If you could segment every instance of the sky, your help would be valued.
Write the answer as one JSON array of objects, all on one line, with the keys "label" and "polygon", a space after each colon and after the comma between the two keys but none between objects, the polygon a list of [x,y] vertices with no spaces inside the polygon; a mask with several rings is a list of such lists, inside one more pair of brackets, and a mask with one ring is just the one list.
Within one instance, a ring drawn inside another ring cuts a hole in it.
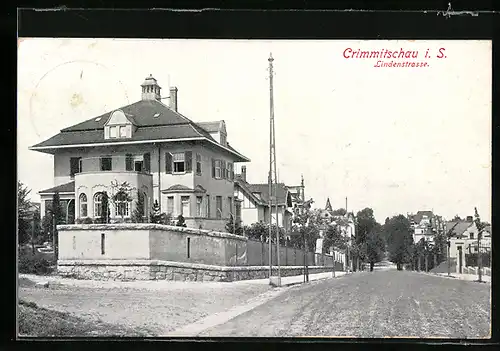
[{"label": "sky", "polygon": [[[247,180],[256,183],[266,183],[269,166],[269,83],[268,58],[271,52],[274,59],[274,107],[276,138],[276,153],[279,181],[296,186],[304,175],[306,197],[314,199],[314,206],[324,208],[327,197],[334,208],[345,207],[356,212],[369,206],[380,223],[390,216],[430,209],[449,220],[457,214],[461,216],[473,215],[475,206],[484,220],[491,220],[491,41],[346,41],[174,40],[25,38],[18,41],[18,179],[32,189],[32,201],[40,201],[38,191],[53,186],[53,156],[27,149],[31,146],[49,138],[64,128],[139,100],[141,96],[141,84],[150,73],[159,81],[164,96],[168,96],[168,86],[178,87],[178,111],[196,122],[225,120],[228,133],[228,143],[252,160],[247,165]],[[417,58],[387,59],[381,61],[428,63],[426,67],[375,67],[378,58],[345,58],[344,51],[349,48],[355,51],[405,50],[418,52]],[[435,57],[443,47],[443,58]]]}]

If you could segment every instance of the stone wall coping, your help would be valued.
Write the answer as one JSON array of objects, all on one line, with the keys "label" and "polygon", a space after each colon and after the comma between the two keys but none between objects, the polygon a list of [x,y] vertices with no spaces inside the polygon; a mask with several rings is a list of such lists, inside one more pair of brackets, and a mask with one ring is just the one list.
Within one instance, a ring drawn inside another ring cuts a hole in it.
[{"label": "stone wall coping", "polygon": [[[268,270],[270,266],[221,266],[193,263],[156,260],[58,260],[58,266],[75,266],[79,265],[84,266],[94,265],[103,266],[163,266],[183,268],[222,271],[241,271],[264,270]],[[280,269],[282,270],[303,269],[305,266],[281,266]],[[325,266],[309,266],[309,269],[330,269],[333,267]],[[277,270],[277,266],[273,266],[273,270]]]},{"label": "stone wall coping", "polygon": [[151,230],[168,231],[179,232],[192,235],[204,235],[214,237],[224,238],[245,241],[249,240],[245,237],[229,233],[200,229],[173,226],[160,224],[148,223],[115,223],[113,224],[82,224],[58,225],[57,229],[61,231],[91,230]]}]

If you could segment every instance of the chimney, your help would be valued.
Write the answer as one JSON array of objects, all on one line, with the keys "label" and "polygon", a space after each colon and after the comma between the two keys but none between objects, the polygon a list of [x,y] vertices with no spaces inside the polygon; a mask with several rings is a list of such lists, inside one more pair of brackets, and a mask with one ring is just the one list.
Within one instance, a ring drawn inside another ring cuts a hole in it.
[{"label": "chimney", "polygon": [[241,177],[245,182],[246,180],[246,166],[242,166],[241,169]]},{"label": "chimney", "polygon": [[177,112],[178,108],[177,97],[177,93],[178,91],[177,87],[170,87],[170,97],[169,101],[170,105],[169,108]]},{"label": "chimney", "polygon": [[151,73],[148,78],[147,76],[144,81],[141,85],[142,91],[142,100],[155,100],[160,101],[161,99],[161,88],[158,84],[155,78],[154,78]]},{"label": "chimney", "polygon": [[473,220],[473,216],[467,216],[466,221],[468,222],[472,222]]}]

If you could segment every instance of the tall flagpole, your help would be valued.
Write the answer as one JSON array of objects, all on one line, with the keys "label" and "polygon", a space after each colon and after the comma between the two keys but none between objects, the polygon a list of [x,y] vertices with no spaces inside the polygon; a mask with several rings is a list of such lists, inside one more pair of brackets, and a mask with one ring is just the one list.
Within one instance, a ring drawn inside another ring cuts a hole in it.
[{"label": "tall flagpole", "polygon": [[[276,260],[278,268],[278,275],[276,285],[281,286],[280,271],[280,258],[279,251],[280,253],[279,236],[278,213],[277,185],[277,180],[275,138],[274,109],[273,88],[273,60],[272,53],[270,53],[269,60],[269,70],[270,92],[270,157],[269,180],[269,238],[272,238],[272,207],[273,200],[275,201],[276,229]],[[271,284],[272,268],[272,262],[270,259],[270,282]],[[270,250],[270,257],[272,256],[271,249]],[[269,248],[272,248],[271,243]],[[273,182],[274,184],[274,190],[273,187]]]}]

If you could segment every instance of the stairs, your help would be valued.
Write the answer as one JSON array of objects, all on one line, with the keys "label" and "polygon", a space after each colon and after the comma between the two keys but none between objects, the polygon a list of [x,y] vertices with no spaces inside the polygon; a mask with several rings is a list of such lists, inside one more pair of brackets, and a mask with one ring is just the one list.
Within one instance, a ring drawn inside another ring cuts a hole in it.
[{"label": "stairs", "polygon": [[[430,270],[431,273],[447,273],[448,271],[448,261],[446,260],[442,262],[437,266]],[[456,258],[450,258],[450,272],[452,273],[456,273]]]}]

